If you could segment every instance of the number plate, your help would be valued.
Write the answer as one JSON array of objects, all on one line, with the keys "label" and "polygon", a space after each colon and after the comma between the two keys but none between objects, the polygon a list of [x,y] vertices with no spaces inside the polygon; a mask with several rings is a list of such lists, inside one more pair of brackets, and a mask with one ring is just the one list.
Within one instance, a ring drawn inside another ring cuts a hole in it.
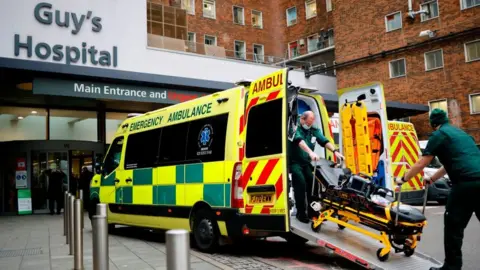
[{"label": "number plate", "polygon": [[261,204],[272,203],[273,201],[272,196],[273,198],[273,194],[258,194],[253,195],[250,195],[250,203],[255,204]]}]

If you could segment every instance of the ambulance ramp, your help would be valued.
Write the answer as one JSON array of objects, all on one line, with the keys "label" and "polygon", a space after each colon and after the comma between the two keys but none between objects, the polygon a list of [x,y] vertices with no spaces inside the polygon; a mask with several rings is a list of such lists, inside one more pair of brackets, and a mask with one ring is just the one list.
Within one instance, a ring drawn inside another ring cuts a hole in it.
[{"label": "ambulance ramp", "polygon": [[321,226],[320,232],[316,233],[312,231],[310,224],[301,223],[294,217],[290,219],[291,225],[290,230],[297,235],[316,243],[318,245],[334,251],[338,255],[356,263],[368,269],[402,270],[413,269],[428,269],[433,266],[441,266],[440,262],[426,255],[416,252],[412,257],[407,257],[402,253],[394,253],[393,248],[390,254],[389,259],[385,262],[379,261],[376,255],[377,249],[382,248],[382,244],[372,238],[346,228],[343,231],[338,229],[337,224],[326,221]]}]

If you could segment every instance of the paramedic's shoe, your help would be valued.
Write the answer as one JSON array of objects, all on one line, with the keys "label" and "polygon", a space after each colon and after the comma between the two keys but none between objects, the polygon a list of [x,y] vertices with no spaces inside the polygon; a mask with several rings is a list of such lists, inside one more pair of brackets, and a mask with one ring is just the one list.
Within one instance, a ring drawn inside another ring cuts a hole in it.
[{"label": "paramedic's shoe", "polygon": [[296,219],[303,223],[309,223],[310,221],[310,219],[304,214],[305,215],[297,214],[296,217]]}]

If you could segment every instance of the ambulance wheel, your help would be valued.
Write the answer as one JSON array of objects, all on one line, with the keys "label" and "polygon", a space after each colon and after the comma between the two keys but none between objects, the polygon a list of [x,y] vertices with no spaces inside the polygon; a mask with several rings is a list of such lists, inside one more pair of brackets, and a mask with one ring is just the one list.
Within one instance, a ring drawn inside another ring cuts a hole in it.
[{"label": "ambulance wheel", "polygon": [[311,226],[312,231],[317,232],[319,232],[321,229],[321,224],[316,227],[314,227],[314,221],[313,223],[312,221]]},{"label": "ambulance wheel", "polygon": [[378,249],[376,254],[378,259],[382,262],[387,261],[389,257],[390,252],[389,252],[386,254],[382,256],[380,256],[382,249],[381,247],[380,249]]},{"label": "ambulance wheel", "polygon": [[197,211],[194,216],[193,226],[192,230],[196,246],[201,252],[211,253],[215,252],[219,245],[219,239],[220,235],[218,226],[212,212],[208,209],[203,208]]},{"label": "ambulance wheel", "polygon": [[406,257],[410,257],[415,253],[415,249],[407,248],[404,250],[404,253]]}]

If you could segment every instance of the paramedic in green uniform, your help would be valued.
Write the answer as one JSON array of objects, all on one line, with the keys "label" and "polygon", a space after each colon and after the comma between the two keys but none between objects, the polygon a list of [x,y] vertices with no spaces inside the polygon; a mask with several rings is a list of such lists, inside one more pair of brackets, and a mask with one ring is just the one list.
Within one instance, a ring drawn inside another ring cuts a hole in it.
[{"label": "paramedic in green uniform", "polygon": [[480,201],[477,199],[480,193],[480,151],[476,145],[474,139],[469,135],[460,129],[449,124],[449,120],[444,110],[434,109],[430,115],[430,125],[435,130],[432,134],[424,151],[421,159],[409,170],[402,179],[397,180],[397,184],[403,184],[419,173],[437,156],[440,161],[443,165],[430,179],[424,178],[425,182],[432,183],[442,177],[447,173],[452,182],[452,188],[448,196],[446,208],[444,216],[444,242],[445,258],[444,265],[440,268],[431,267],[431,270],[462,269],[462,254],[461,250],[464,235],[464,231],[474,212],[480,222]]},{"label": "paramedic in green uniform", "polygon": [[[312,202],[311,193],[313,181],[313,166],[311,165],[311,161],[316,161],[320,158],[314,153],[315,143],[318,143],[322,146],[334,152],[337,158],[342,159],[344,158],[338,151],[333,144],[320,133],[319,129],[313,126],[316,117],[312,111],[306,111],[300,116],[299,124],[291,145],[290,168],[292,175],[292,183],[293,187],[297,212],[296,218],[303,223],[308,223],[315,213],[309,204]],[[307,197],[308,217],[307,217],[305,208],[306,204],[305,199],[306,193],[309,194]]]}]

